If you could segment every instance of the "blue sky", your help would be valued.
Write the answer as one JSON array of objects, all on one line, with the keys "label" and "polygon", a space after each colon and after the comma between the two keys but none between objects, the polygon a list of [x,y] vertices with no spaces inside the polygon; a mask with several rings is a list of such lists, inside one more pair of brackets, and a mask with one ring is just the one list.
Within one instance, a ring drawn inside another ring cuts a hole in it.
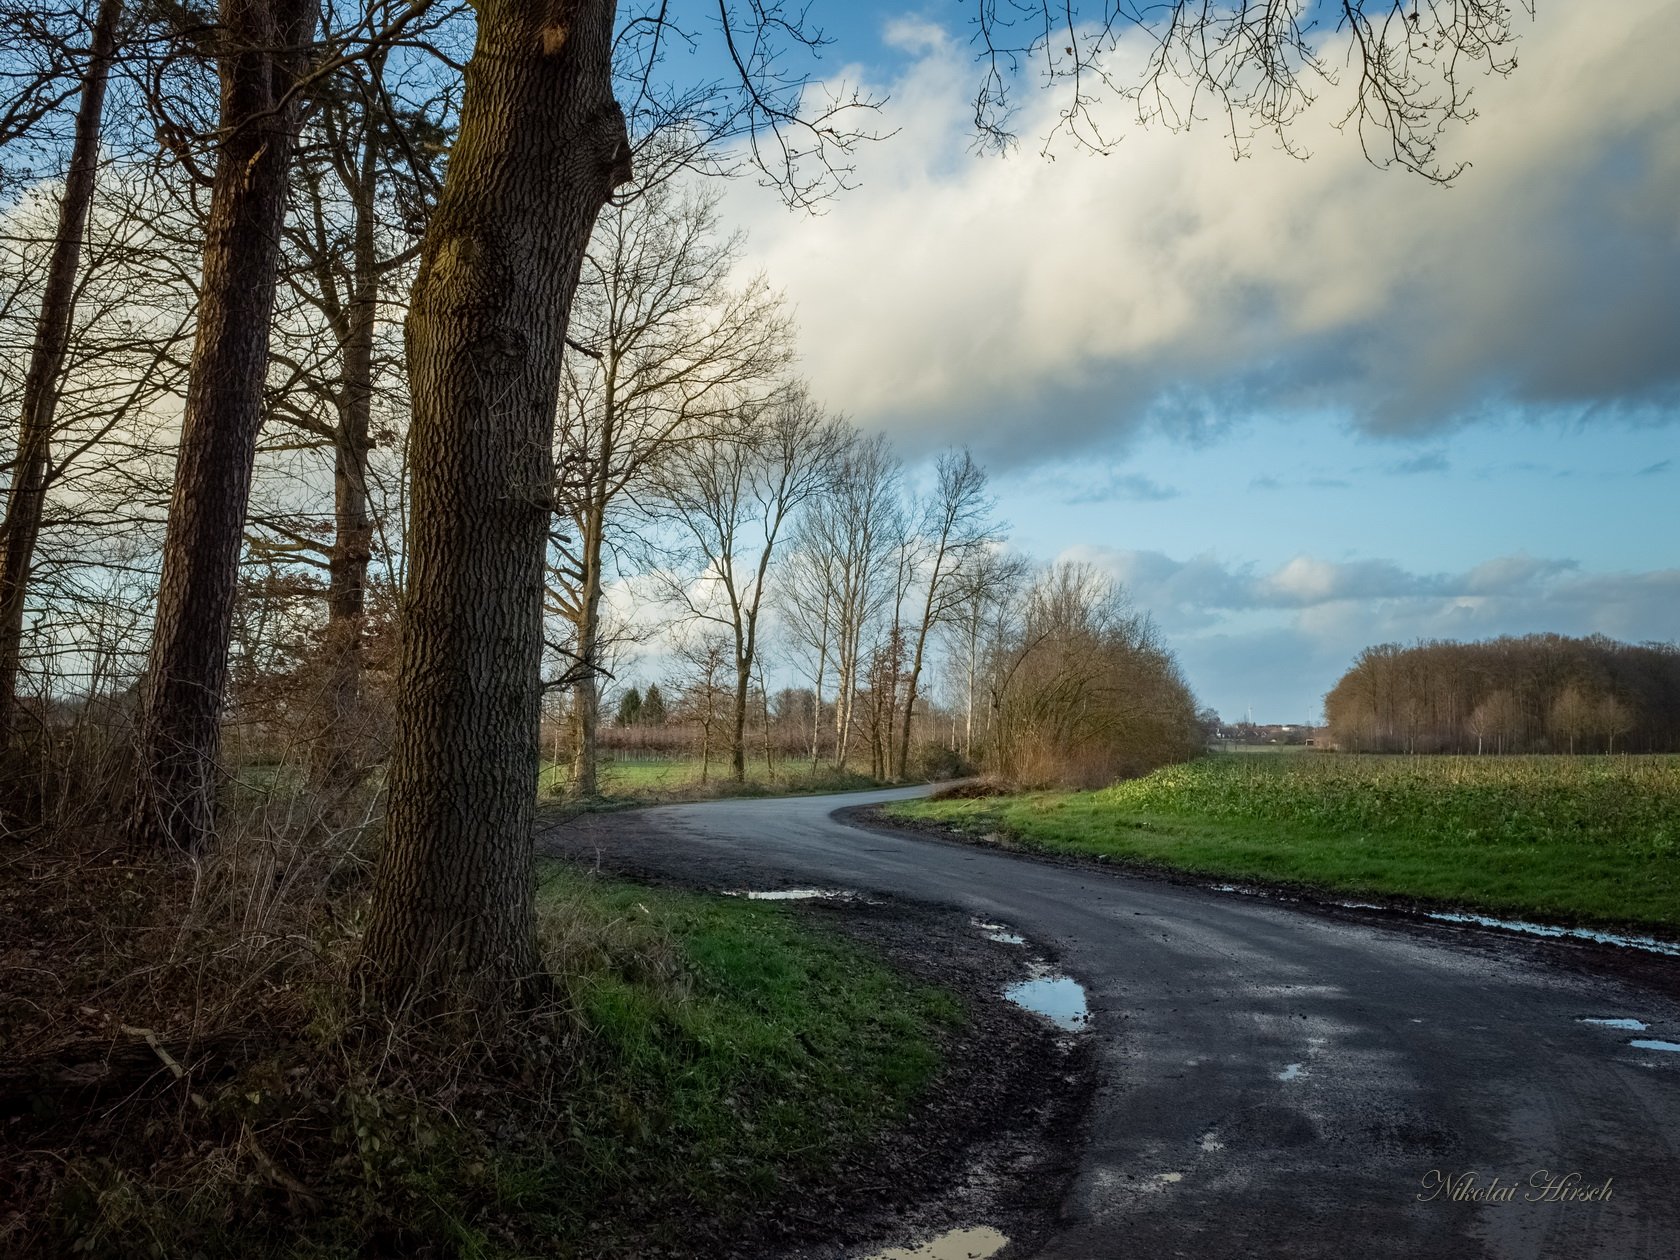
[{"label": "blue sky", "polygon": [[1057,104],[1046,92],[1022,97],[1022,148],[1006,160],[972,155],[966,112],[974,73],[961,4],[916,9],[818,2],[815,10],[837,42],[823,63],[890,96],[882,122],[899,133],[858,155],[857,185],[810,219],[741,181],[730,188],[725,211],[749,230],[749,261],[785,291],[799,314],[802,367],[824,399],[868,428],[886,428],[912,457],[961,441],[990,466],[1017,546],[1040,558],[1074,557],[1110,569],[1163,626],[1200,698],[1230,717],[1307,721],[1352,655],[1371,642],[1552,630],[1671,641],[1680,635],[1680,124],[1680,87],[1670,51],[1680,39],[1680,0],[1626,0],[1608,19],[1598,6],[1546,6],[1524,27],[1517,75],[1477,86],[1481,118],[1447,140],[1473,167],[1450,190],[1365,164],[1351,140],[1330,128],[1334,91],[1296,129],[1312,156],[1306,163],[1262,147],[1238,163],[1216,127],[1130,133],[1111,157],[1036,149]]}]

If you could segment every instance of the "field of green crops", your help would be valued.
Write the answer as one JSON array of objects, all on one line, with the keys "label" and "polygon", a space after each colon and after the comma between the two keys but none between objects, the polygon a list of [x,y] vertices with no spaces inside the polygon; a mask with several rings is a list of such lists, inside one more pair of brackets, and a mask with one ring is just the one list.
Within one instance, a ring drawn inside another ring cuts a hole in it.
[{"label": "field of green crops", "polygon": [[1429,832],[1466,841],[1561,842],[1648,846],[1671,854],[1680,849],[1680,758],[1616,757],[1458,757],[1310,756],[1285,758],[1232,755],[1171,767],[1095,794],[1101,800],[1123,810],[1277,822],[1337,830]]},{"label": "field of green crops", "polygon": [[1241,878],[1287,883],[1577,922],[1680,930],[1680,757],[1386,757],[1333,754],[1286,757],[1217,755],[1095,792],[907,803],[895,809],[904,817],[935,822],[995,843]]}]

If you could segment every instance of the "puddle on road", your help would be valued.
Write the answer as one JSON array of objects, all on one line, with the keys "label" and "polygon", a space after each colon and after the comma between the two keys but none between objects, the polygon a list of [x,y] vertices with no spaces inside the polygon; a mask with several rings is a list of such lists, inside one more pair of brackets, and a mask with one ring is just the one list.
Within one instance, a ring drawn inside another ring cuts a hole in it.
[{"label": "puddle on road", "polygon": [[[1576,939],[1680,958],[1680,943],[1645,936],[1614,933],[1585,928],[1566,927],[1504,919],[1472,913],[1422,911],[1421,917],[1440,922],[1472,925],[1544,937]],[[1280,902],[1291,902],[1295,899],[1265,888],[1227,883],[1208,884],[1210,891],[1253,897]],[[1385,912],[1403,915],[1414,913],[1398,906],[1352,900],[1333,900],[1329,904],[1343,909]]]},{"label": "puddle on road", "polygon": [[855,891],[842,889],[801,888],[799,889],[765,890],[729,890],[727,895],[743,897],[750,899],[771,901],[824,899],[829,900],[856,900],[859,896]]},{"label": "puddle on road", "polygon": [[987,1226],[952,1230],[915,1248],[894,1248],[871,1256],[868,1260],[987,1260],[1008,1245],[1009,1239],[997,1230]]},{"label": "puddle on road", "polygon": [[1633,1039],[1629,1044],[1635,1048],[1646,1050],[1680,1053],[1680,1043],[1663,1040],[1651,1039]]},{"label": "puddle on road", "polygon": [[1023,936],[1009,931],[1005,925],[971,917],[970,922],[972,926],[980,930],[983,935],[989,939],[1002,943],[1013,945],[1024,945],[1026,940]]},{"label": "puddle on road", "polygon": [[1012,984],[1004,990],[1003,997],[1017,1005],[1049,1019],[1059,1027],[1073,1031],[1082,1031],[1089,1028],[1089,1018],[1084,989],[1069,977],[1048,973],[1037,977]]},{"label": "puddle on road", "polygon": [[1428,912],[1424,916],[1435,921],[1483,926],[1545,937],[1578,939],[1640,950],[1668,956],[1680,957],[1680,945],[1648,937],[1617,934],[1582,928],[1561,927],[1464,913]]},{"label": "puddle on road", "polygon": [[1650,1028],[1647,1023],[1638,1019],[1622,1017],[1579,1017],[1577,1021],[1585,1024],[1619,1030],[1643,1032]]}]

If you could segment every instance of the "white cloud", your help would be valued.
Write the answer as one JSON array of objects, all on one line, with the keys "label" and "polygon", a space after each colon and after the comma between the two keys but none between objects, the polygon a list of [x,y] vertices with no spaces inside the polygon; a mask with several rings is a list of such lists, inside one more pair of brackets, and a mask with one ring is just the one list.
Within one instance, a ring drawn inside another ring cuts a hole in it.
[{"label": "white cloud", "polygon": [[[1029,147],[1005,161],[965,153],[974,70],[966,45],[920,20],[894,23],[890,40],[920,57],[893,92],[884,121],[901,132],[859,155],[860,187],[809,220],[737,191],[735,212],[751,221],[753,256],[798,305],[804,366],[823,398],[867,423],[892,426],[912,446],[962,439],[997,458],[1031,462],[1152,423],[1202,431],[1238,411],[1331,407],[1373,431],[1412,432],[1459,422],[1515,402],[1538,416],[1586,410],[1599,417],[1672,418],[1680,398],[1680,77],[1672,73],[1680,10],[1675,0],[1627,0],[1613,7],[1548,5],[1525,34],[1517,74],[1478,85],[1479,118],[1448,142],[1476,165],[1450,190],[1365,165],[1352,138],[1331,131],[1328,99],[1301,126],[1310,162],[1267,151],[1235,164],[1215,125],[1186,134],[1134,130],[1110,158],[1071,153],[1047,162]],[[1020,132],[1028,137],[1048,131],[1057,100],[1026,94]]]}]

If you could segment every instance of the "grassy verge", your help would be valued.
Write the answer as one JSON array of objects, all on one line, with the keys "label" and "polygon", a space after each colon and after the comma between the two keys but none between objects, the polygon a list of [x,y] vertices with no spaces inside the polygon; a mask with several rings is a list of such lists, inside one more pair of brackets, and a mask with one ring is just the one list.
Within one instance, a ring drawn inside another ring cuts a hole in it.
[{"label": "grassy verge", "polygon": [[939,1032],[961,1022],[961,1009],[949,994],[904,979],[845,942],[805,927],[785,908],[744,900],[608,883],[556,862],[545,867],[541,902],[546,938],[567,970],[566,984],[591,1045],[578,1095],[576,1136],[536,1173],[557,1238],[580,1238],[588,1223],[641,1198],[661,1202],[645,1241],[667,1245],[680,1242],[695,1209],[731,1219],[852,1157],[871,1137],[900,1122],[939,1066]]},{"label": "grassy verge", "polygon": [[1135,862],[1198,874],[1293,884],[1343,893],[1385,895],[1559,921],[1635,927],[1672,933],[1680,929],[1680,757],[1413,758],[1341,755],[1261,757],[1218,755],[1099,791],[899,803],[889,814],[1039,851]]},{"label": "grassy verge", "polygon": [[330,880],[297,865],[287,887],[320,890],[270,907],[245,931],[218,889],[250,912],[252,875],[318,858],[319,842],[214,860],[197,880],[152,864],[8,851],[0,885],[1,1041],[10,1048],[0,1078],[0,1253],[8,1256],[511,1257],[721,1255],[799,1196],[843,1176],[900,1122],[940,1069],[942,1042],[964,1018],[952,995],[907,979],[850,943],[812,928],[782,906],[609,882],[557,863],[542,867],[538,921],[556,992],[541,1008],[488,1028],[466,1012],[397,1019],[359,1005],[351,978],[364,888],[355,857],[335,859]]}]

